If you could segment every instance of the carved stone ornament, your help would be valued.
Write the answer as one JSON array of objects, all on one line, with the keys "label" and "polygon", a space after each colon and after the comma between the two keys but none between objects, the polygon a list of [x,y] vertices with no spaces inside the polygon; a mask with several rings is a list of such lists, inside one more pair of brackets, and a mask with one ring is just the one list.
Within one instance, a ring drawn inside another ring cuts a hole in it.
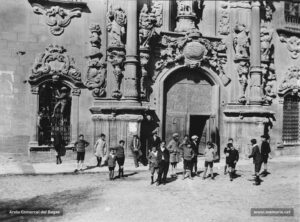
[{"label": "carved stone ornament", "polygon": [[220,13],[219,26],[218,33],[222,35],[228,35],[230,32],[230,25],[229,27],[230,16],[229,3],[226,1],[221,3],[221,8]]},{"label": "carved stone ornament", "polygon": [[287,48],[290,52],[291,58],[296,59],[299,57],[300,51],[300,41],[299,37],[295,36],[289,36],[282,34],[281,33],[279,37],[281,42],[285,43]]},{"label": "carved stone ornament", "polygon": [[75,96],[80,96],[81,92],[81,89],[78,88],[74,88],[72,91],[72,95]]},{"label": "carved stone ornament", "polygon": [[233,30],[234,33],[233,44],[234,49],[235,53],[235,60],[245,59],[249,59],[250,54],[249,51],[250,44],[249,31],[244,24],[236,24],[236,25]]},{"label": "carved stone ornament", "polygon": [[36,57],[35,61],[31,70],[31,74],[29,77],[29,83],[34,84],[47,77],[52,77],[53,81],[57,81],[61,78],[66,79],[76,85],[82,85],[81,78],[81,74],[79,70],[75,65],[74,58],[70,57],[66,52],[67,52],[65,48],[61,46],[55,45],[49,45],[43,53]]},{"label": "carved stone ornament", "polygon": [[270,105],[272,102],[275,97],[276,99],[275,85],[277,77],[276,77],[274,65],[273,63],[262,63],[263,84],[263,92],[264,94],[263,99],[264,103]]},{"label": "carved stone ornament", "polygon": [[155,33],[155,27],[160,27],[162,24],[160,18],[161,20],[162,12],[162,5],[160,2],[160,6],[156,1],[156,3],[152,8],[151,13],[148,9],[148,8],[147,4],[144,4],[139,17],[139,40],[140,48],[149,48],[149,42],[152,37]]},{"label": "carved stone ornament", "polygon": [[107,68],[106,62],[102,61],[103,56],[100,49],[101,47],[101,39],[100,37],[101,33],[101,29],[99,24],[91,24],[89,27],[90,32],[91,32],[89,41],[90,43],[90,53],[88,57],[88,67],[87,71],[86,80],[87,80],[85,84],[88,89],[93,91],[92,92],[93,97],[102,97],[106,96],[106,83],[107,73],[106,66]]},{"label": "carved stone ornament", "polygon": [[146,49],[142,49],[141,51],[140,49],[140,57],[141,71],[140,88],[140,92],[141,90],[140,96],[142,99],[146,99],[150,85],[148,73],[147,68],[150,56],[150,51]]},{"label": "carved stone ornament", "polygon": [[261,60],[264,61],[268,61],[270,60],[272,55],[273,47],[271,43],[273,35],[273,30],[269,29],[265,26],[263,26],[262,25],[260,34],[261,44]]},{"label": "carved stone ornament", "polygon": [[156,62],[155,66],[156,68],[156,74],[153,78],[154,81],[161,71],[166,68],[170,68],[176,65],[181,65],[183,64],[191,68],[195,68],[200,67],[201,64],[207,65],[219,75],[224,85],[226,85],[230,82],[230,78],[226,76],[223,66],[227,61],[226,52],[227,47],[226,47],[225,43],[220,40],[211,40],[202,37],[201,33],[196,29],[194,29],[184,35],[180,35],[176,37],[170,36],[167,34],[163,35],[160,43],[162,47],[160,54],[160,60]]},{"label": "carved stone ornament", "polygon": [[293,66],[289,68],[285,75],[285,77],[283,81],[279,86],[278,93],[279,96],[284,96],[287,92],[291,91],[293,95],[294,94],[298,94],[300,97],[300,68],[297,66]]},{"label": "carved stone ornament", "polygon": [[122,97],[122,94],[120,90],[123,77],[125,54],[125,49],[123,48],[118,48],[120,47],[112,48],[113,47],[109,48],[107,52],[108,55],[107,60],[112,64],[114,71],[113,69],[113,73],[115,77],[115,81],[114,90],[112,94],[112,97],[119,99]]},{"label": "carved stone ornament", "polygon": [[273,16],[273,12],[275,11],[275,8],[272,1],[270,0],[264,0],[266,1],[261,1],[261,3],[262,15],[261,15],[263,20],[267,22],[270,22],[271,21]]},{"label": "carved stone ornament", "polygon": [[34,13],[39,14],[46,16],[46,24],[50,27],[50,31],[53,35],[57,36],[62,34],[64,32],[64,28],[68,26],[70,23],[72,18],[81,16],[81,8],[74,8],[70,10],[65,9],[59,6],[52,6],[51,8],[47,9],[44,7],[38,4],[33,4],[33,9]]},{"label": "carved stone ornament", "polygon": [[109,5],[109,10],[107,14],[107,21],[108,41],[108,46],[111,47],[121,47],[125,45],[126,31],[127,17],[124,10],[120,7],[116,7],[113,11],[112,5]]},{"label": "carved stone ornament", "polygon": [[[177,21],[176,25],[175,32],[187,32],[191,30],[196,28],[196,21],[199,20],[200,14],[202,12],[203,8],[203,2],[199,0],[200,1],[195,2],[196,7],[194,7],[194,1],[186,0],[176,0],[177,6]],[[200,13],[195,13],[194,9]]]},{"label": "carved stone ornament", "polygon": [[247,61],[240,61],[238,64],[237,71],[238,75],[238,79],[241,85],[240,90],[238,102],[244,104],[246,103],[246,98],[245,94],[247,86],[248,86],[248,82],[249,66],[249,62]]}]

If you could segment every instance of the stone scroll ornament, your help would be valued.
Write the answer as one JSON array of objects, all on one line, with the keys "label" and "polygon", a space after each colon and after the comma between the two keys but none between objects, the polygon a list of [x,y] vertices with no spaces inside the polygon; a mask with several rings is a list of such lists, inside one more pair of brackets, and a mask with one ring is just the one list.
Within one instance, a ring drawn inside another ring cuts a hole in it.
[{"label": "stone scroll ornament", "polygon": [[279,85],[278,94],[279,96],[283,96],[290,91],[293,95],[297,94],[296,95],[300,96],[300,67],[296,66],[291,66],[285,74],[285,77],[281,84]]},{"label": "stone scroll ornament", "polygon": [[107,23],[108,39],[107,58],[108,62],[110,62],[113,68],[113,73],[115,78],[115,82],[114,89],[112,93],[112,97],[119,99],[122,97],[121,89],[121,85],[123,77],[125,55],[126,55],[125,49],[126,39],[125,40],[126,35],[126,31],[127,17],[124,10],[120,7],[112,8],[112,5],[109,5],[109,10],[107,14]]},{"label": "stone scroll ornament", "polygon": [[47,77],[51,77],[55,81],[59,81],[59,79],[65,79],[72,82],[76,85],[81,85],[82,83],[81,78],[81,74],[78,68],[76,68],[74,59],[70,57],[67,53],[66,49],[62,46],[54,45],[49,45],[44,52],[37,57],[34,63],[31,71],[31,75],[29,77],[29,82],[33,85],[43,79]]},{"label": "stone scroll ornament", "polygon": [[149,80],[147,68],[148,63],[150,56],[150,47],[149,45],[151,41],[157,34],[155,28],[161,27],[162,23],[162,3],[154,2],[150,12],[147,5],[148,4],[144,4],[139,17],[139,41],[141,70],[140,89],[141,91],[140,96],[142,99],[146,99],[148,89],[150,84],[149,85]]},{"label": "stone scroll ornament", "polygon": [[50,27],[50,31],[53,35],[57,36],[61,35],[64,31],[64,30],[71,22],[72,18],[81,16],[81,8],[74,8],[70,10],[65,9],[59,6],[52,6],[51,8],[47,9],[39,4],[35,4],[34,3],[33,8],[34,13],[44,15],[46,18],[46,24]]},{"label": "stone scroll ornament", "polygon": [[86,78],[87,80],[85,84],[88,89],[92,91],[93,98],[94,97],[102,97],[106,96],[106,64],[102,59],[103,55],[100,50],[101,46],[101,39],[100,37],[101,33],[101,29],[99,24],[91,24],[89,27],[90,32],[90,36],[89,40],[90,44],[90,53],[88,57],[87,55],[88,61],[88,66]]},{"label": "stone scroll ornament", "polygon": [[157,61],[155,65],[157,73],[153,78],[154,81],[162,70],[166,68],[171,68],[176,65],[185,65],[191,68],[197,68],[202,65],[200,64],[207,65],[218,74],[222,81],[225,86],[229,84],[230,79],[225,73],[224,69],[224,65],[227,61],[226,51],[227,47],[226,47],[225,43],[220,40],[210,40],[207,38],[203,38],[202,35],[198,29],[188,31],[183,37],[183,35],[176,37],[170,36],[166,34],[162,36],[161,43],[160,60]]}]

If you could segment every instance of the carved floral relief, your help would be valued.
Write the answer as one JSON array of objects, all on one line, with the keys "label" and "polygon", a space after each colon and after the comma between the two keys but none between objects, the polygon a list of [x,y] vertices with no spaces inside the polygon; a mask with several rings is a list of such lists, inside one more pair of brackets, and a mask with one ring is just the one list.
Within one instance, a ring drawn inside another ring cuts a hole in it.
[{"label": "carved floral relief", "polygon": [[293,59],[297,59],[299,57],[300,51],[300,41],[299,37],[295,36],[289,36],[282,34],[280,36],[280,41],[286,44],[287,49],[290,51],[291,58]]}]

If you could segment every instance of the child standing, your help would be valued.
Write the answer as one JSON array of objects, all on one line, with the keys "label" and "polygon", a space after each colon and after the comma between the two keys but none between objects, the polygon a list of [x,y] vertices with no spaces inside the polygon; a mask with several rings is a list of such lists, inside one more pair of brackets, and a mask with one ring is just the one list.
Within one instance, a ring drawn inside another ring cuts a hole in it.
[{"label": "child standing", "polygon": [[154,173],[156,172],[158,175],[159,168],[157,156],[158,156],[158,152],[156,146],[153,146],[151,152],[149,154],[148,159],[150,164],[148,165],[150,165],[151,179],[151,185],[154,184]]},{"label": "child standing", "polygon": [[193,166],[193,159],[195,155],[195,153],[193,149],[191,144],[189,143],[182,145],[183,149],[183,153],[184,165],[183,180],[185,179],[186,171],[188,174],[189,179],[193,179],[191,173]]},{"label": "child standing", "polygon": [[97,159],[97,165],[95,166],[100,167],[102,166],[101,164],[102,160],[106,155],[107,149],[107,145],[105,139],[106,135],[102,133],[99,138],[96,142],[95,146],[94,147],[95,151],[95,155]]},{"label": "child standing", "polygon": [[254,185],[260,185],[261,179],[260,181],[259,175],[260,169],[261,171],[261,166],[263,162],[263,158],[261,152],[261,150],[257,144],[257,140],[255,139],[251,139],[252,151],[252,153],[247,157],[252,158],[253,158],[253,161],[255,169],[255,181]]},{"label": "child standing", "polygon": [[233,179],[233,176],[235,172],[235,168],[236,164],[239,159],[239,152],[234,148],[232,143],[228,143],[227,147],[231,148],[230,149],[228,152],[228,156],[226,161],[228,162],[229,170],[230,181],[234,180]]},{"label": "child standing", "polygon": [[203,181],[206,177],[206,173],[207,173],[208,166],[210,167],[211,175],[211,179],[214,179],[213,170],[213,162],[215,154],[214,145],[210,142],[208,140],[207,144],[207,148],[206,146],[204,153],[205,157],[205,170],[203,176]]},{"label": "child standing", "polygon": [[176,172],[177,168],[177,164],[179,161],[179,146],[180,144],[179,139],[179,135],[178,133],[174,133],[173,136],[173,138],[169,143],[167,147],[167,150],[168,148],[170,154],[171,172],[171,177],[177,177],[177,173]]},{"label": "child standing", "polygon": [[114,179],[114,171],[116,164],[116,158],[117,158],[115,154],[115,150],[114,148],[110,148],[110,152],[107,159],[109,172],[109,179],[112,180]]},{"label": "child standing", "polygon": [[[88,142],[84,140],[84,137],[81,133],[79,136],[79,140],[74,143],[76,144],[74,144],[77,151],[77,169],[74,171],[77,172],[80,170],[83,170],[83,167],[85,155],[85,149],[89,144]],[[79,167],[80,165],[80,169]]]},{"label": "child standing", "polygon": [[118,164],[119,168],[119,174],[118,176],[119,178],[124,177],[124,170],[123,165],[124,167],[125,157],[124,148],[125,142],[124,140],[120,140],[119,142],[119,146],[116,149],[116,160]]},{"label": "child standing", "polygon": [[226,157],[224,169],[224,175],[226,175],[228,171],[229,167],[228,165],[229,163],[228,159],[229,153],[231,149],[229,146],[230,144],[229,140],[230,140],[229,138],[227,146],[224,148],[224,153]]}]

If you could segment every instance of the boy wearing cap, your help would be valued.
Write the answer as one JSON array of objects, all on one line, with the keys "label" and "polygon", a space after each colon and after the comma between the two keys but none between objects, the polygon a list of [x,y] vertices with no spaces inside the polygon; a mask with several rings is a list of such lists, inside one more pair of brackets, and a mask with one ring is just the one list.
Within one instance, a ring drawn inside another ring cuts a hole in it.
[{"label": "boy wearing cap", "polygon": [[115,154],[115,150],[114,148],[110,148],[110,152],[107,158],[108,167],[109,171],[109,180],[113,180],[114,178],[114,171],[116,164],[116,158],[117,158]]},{"label": "boy wearing cap", "polygon": [[262,173],[263,176],[266,176],[268,173],[267,168],[267,164],[270,152],[271,152],[270,146],[268,141],[269,137],[268,135],[263,135],[261,136],[262,140],[261,149],[262,158],[264,165],[264,171]]},{"label": "boy wearing cap", "polygon": [[[76,144],[74,144],[77,151],[77,169],[74,171],[77,172],[80,170],[83,170],[83,167],[85,155],[85,149],[89,144],[88,142],[84,140],[84,135],[82,134],[79,135],[79,140],[74,143]],[[80,165],[80,169],[79,167]]]},{"label": "boy wearing cap", "polygon": [[237,163],[239,159],[239,152],[233,147],[232,143],[228,143],[227,147],[230,149],[227,153],[229,155],[226,158],[226,163],[228,163],[229,170],[229,174],[230,180],[231,181],[233,180],[233,176],[235,171],[236,162]]}]

